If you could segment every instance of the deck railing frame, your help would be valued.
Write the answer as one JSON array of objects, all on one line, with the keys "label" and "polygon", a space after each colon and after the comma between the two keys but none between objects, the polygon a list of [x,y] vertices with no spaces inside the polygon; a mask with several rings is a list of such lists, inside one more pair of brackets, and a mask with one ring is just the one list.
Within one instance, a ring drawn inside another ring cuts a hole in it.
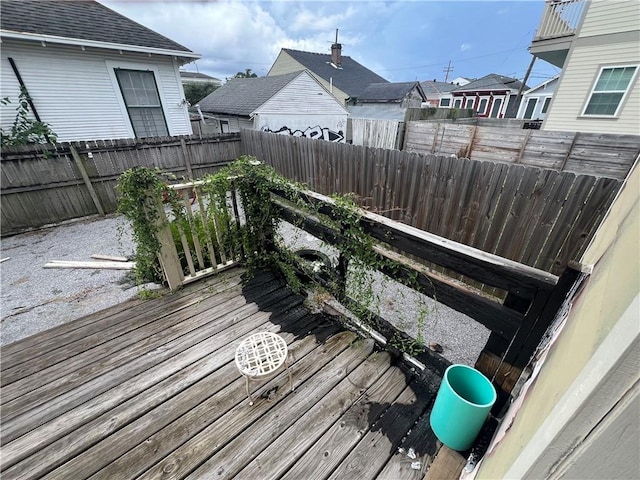
[{"label": "deck railing frame", "polygon": [[[560,277],[538,269],[443,238],[373,213],[360,209],[359,226],[377,242],[373,249],[378,258],[394,264],[394,268],[381,268],[382,273],[467,315],[491,330],[491,336],[482,354],[490,357],[492,361],[483,362],[479,360],[476,367],[493,380],[503,393],[508,394],[535,351],[546,330],[554,319],[559,307],[580,274],[580,268],[570,265]],[[312,191],[302,191],[296,200],[283,190],[272,189],[272,202],[281,219],[291,223],[340,250],[345,240],[343,233],[347,226],[333,227],[329,223],[340,225],[341,220],[334,212],[332,199]],[[161,262],[169,285],[172,289],[238,264],[243,259],[238,253],[225,263],[218,263],[215,267],[203,268],[199,257],[208,254],[201,245],[193,252],[184,246],[188,243],[181,233],[184,252],[188,256],[189,274],[184,274],[162,205],[159,201],[160,215]],[[408,258],[406,254],[460,273],[474,280],[505,290],[507,294],[505,302],[488,297],[477,290],[458,282],[454,282]],[[353,302],[345,290],[348,260],[341,252],[333,281],[325,284],[333,295],[345,306],[352,306]],[[426,348],[417,358],[440,376],[450,363],[444,357]],[[203,215],[202,194],[202,181],[172,186],[181,195],[186,207],[190,206],[188,192],[195,191],[199,210]],[[387,338],[391,335],[409,338],[382,318],[377,321],[381,334]],[[328,217],[333,222],[325,222],[298,207],[301,200],[310,206],[309,210]],[[234,202],[233,220],[240,222],[238,207]]]},{"label": "deck railing frame", "polygon": [[556,38],[574,35],[576,32],[585,9],[586,0],[553,0],[546,3],[542,17],[534,39],[534,41]]}]

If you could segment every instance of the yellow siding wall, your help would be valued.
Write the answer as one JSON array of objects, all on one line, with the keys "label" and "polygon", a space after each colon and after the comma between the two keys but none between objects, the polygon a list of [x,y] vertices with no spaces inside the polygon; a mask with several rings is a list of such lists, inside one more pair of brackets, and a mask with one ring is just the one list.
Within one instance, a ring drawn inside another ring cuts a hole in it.
[{"label": "yellow siding wall", "polygon": [[[290,55],[283,51],[282,50],[268,73],[268,76],[273,76],[296,72],[303,70],[305,70],[305,67],[290,56]],[[345,100],[350,97],[344,92],[334,86],[333,87],[326,81],[312,72],[310,72],[316,80],[335,96],[339,101],[341,105],[345,105]]]},{"label": "yellow siding wall", "polygon": [[528,455],[526,448],[544,421],[554,409],[564,407],[557,404],[578,376],[599,346],[630,305],[640,290],[640,275],[638,246],[640,242],[640,209],[638,193],[640,189],[640,169],[637,164],[581,260],[585,264],[594,264],[594,270],[578,302],[574,303],[564,328],[557,342],[552,348],[536,382],[532,387],[506,436],[493,452],[484,459],[476,478],[481,479],[508,478],[507,473],[517,459]]},{"label": "yellow siding wall", "polygon": [[638,30],[639,26],[640,4],[637,0],[592,0],[582,26],[579,33],[579,38],[590,36],[608,34],[629,31]]},{"label": "yellow siding wall", "polygon": [[600,68],[604,65],[633,64],[640,64],[640,50],[636,42],[626,42],[627,43],[608,44],[596,46],[576,46],[571,52],[563,75],[560,80],[551,108],[546,118],[544,126],[545,130],[627,134],[640,134],[640,83],[637,77],[626,99],[618,118],[598,118],[580,117]]}]

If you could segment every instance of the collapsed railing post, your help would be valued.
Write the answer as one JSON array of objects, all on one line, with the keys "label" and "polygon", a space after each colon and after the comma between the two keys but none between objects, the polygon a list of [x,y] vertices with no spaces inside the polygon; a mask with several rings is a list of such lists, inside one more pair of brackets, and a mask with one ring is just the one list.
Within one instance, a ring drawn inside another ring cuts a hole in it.
[{"label": "collapsed railing post", "polygon": [[162,198],[156,198],[151,195],[147,195],[147,199],[151,200],[151,205],[147,202],[146,207],[152,214],[156,228],[156,235],[160,248],[158,255],[159,262],[168,285],[171,290],[176,290],[182,286],[184,276],[182,271],[179,256],[173,238],[170,226],[163,207]]}]

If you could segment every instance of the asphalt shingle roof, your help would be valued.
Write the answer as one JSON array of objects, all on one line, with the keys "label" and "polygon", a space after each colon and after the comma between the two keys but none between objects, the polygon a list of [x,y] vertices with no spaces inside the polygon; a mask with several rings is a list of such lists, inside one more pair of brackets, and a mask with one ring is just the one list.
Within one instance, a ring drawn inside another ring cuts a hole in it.
[{"label": "asphalt shingle roof", "polygon": [[1,0],[0,5],[0,29],[16,32],[48,35],[69,38],[154,48],[190,52],[188,48],[94,1],[88,0],[63,1],[58,0]]},{"label": "asphalt shingle roof", "polygon": [[301,71],[277,76],[253,78],[236,78],[230,79],[223,85],[199,102],[201,110],[205,112],[248,116],[299,75]]},{"label": "asphalt shingle roof", "polygon": [[336,68],[331,65],[331,55],[287,49],[282,49],[307,69],[322,78],[328,82],[331,80],[334,86],[353,97],[358,97],[366,87],[373,83],[388,83],[388,81],[374,72],[368,69],[348,56],[341,55],[341,68]]},{"label": "asphalt shingle roof", "polygon": [[445,82],[435,81],[425,81],[420,83],[426,95],[433,94],[446,93],[458,88],[459,88],[459,85]]},{"label": "asphalt shingle roof", "polygon": [[358,102],[400,102],[419,82],[412,82],[379,83],[374,83],[366,87],[358,97]]},{"label": "asphalt shingle roof", "polygon": [[180,77],[183,79],[197,79],[215,81],[220,81],[220,79],[204,74],[197,72],[190,72],[180,71]]},{"label": "asphalt shingle roof", "polygon": [[[519,90],[522,84],[519,80],[497,74],[490,74],[470,82],[469,84],[459,87],[454,90],[456,92],[461,92],[483,90]],[[526,90],[529,88],[525,85],[524,89]]]}]

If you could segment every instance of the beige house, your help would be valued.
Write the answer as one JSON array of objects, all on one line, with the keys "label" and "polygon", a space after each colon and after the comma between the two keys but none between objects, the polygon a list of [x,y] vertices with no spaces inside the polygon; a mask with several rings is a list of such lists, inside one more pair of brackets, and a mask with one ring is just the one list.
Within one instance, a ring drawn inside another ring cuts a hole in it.
[{"label": "beige house", "polygon": [[342,45],[337,42],[331,45],[331,54],[324,54],[287,49],[283,48],[266,76],[276,76],[306,70],[343,105],[347,105],[348,101],[353,102],[360,96],[370,84],[388,83],[387,80],[365,67],[348,56],[342,55]]},{"label": "beige house", "polygon": [[591,274],[565,306],[553,339],[539,356],[532,377],[511,405],[487,453],[473,475],[478,479],[589,479],[637,478],[640,471],[640,344],[640,267],[638,247],[640,240],[640,166],[637,161],[580,262]]},{"label": "beige house", "polygon": [[602,133],[636,134],[640,133],[640,86],[638,80],[640,65],[640,3],[636,0],[562,0],[547,2],[540,25],[529,49],[533,55],[563,69],[556,91],[542,127],[546,130],[555,130]]}]

